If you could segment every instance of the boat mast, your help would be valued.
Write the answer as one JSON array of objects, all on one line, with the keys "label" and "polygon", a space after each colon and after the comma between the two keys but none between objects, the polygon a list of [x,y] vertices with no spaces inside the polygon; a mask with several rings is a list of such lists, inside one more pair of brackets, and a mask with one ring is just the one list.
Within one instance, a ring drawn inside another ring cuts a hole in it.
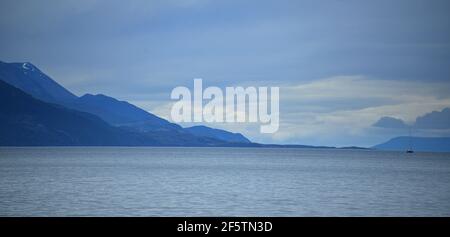
[{"label": "boat mast", "polygon": [[412,151],[412,145],[411,130],[411,126],[409,126],[409,150]]}]

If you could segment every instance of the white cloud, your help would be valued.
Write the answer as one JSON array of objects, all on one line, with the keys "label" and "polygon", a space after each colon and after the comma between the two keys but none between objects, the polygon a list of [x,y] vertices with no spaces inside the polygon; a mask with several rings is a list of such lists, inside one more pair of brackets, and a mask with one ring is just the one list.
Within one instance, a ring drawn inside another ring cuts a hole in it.
[{"label": "white cloud", "polygon": [[[362,76],[338,76],[280,88],[280,128],[277,133],[270,135],[263,135],[259,133],[259,124],[225,123],[206,124],[206,125],[243,133],[254,141],[270,143],[302,143],[318,145],[335,145],[339,146],[354,145],[371,146],[375,142],[381,141],[400,134],[394,134],[388,131],[382,132],[371,127],[380,117],[389,116],[400,118],[408,122],[414,121],[416,117],[434,110],[439,110],[450,106],[450,84],[439,82],[397,81],[373,79]],[[171,103],[163,103],[151,111],[165,118],[170,119],[170,113]],[[337,106],[335,101],[340,101],[341,105]],[[145,105],[142,101],[139,105]],[[183,124],[189,126],[195,124]],[[359,104],[355,108],[354,104]]]},{"label": "white cloud", "polygon": [[[448,83],[437,82],[399,81],[371,79],[361,76],[342,76],[319,80],[282,89],[281,103],[290,106],[282,112],[280,133],[274,135],[274,139],[281,140],[300,140],[315,137],[314,140],[321,140],[316,137],[333,137],[337,141],[335,145],[349,145],[359,143],[356,141],[351,141],[351,137],[372,136],[367,133],[373,123],[383,116],[391,116],[403,119],[407,121],[413,121],[416,117],[434,110],[439,110],[450,106],[450,87]],[[327,103],[338,100],[343,101],[342,106],[336,107],[336,103]],[[321,109],[311,112],[310,105]],[[358,108],[354,109],[354,104],[359,104]],[[302,105],[307,105],[305,110]],[[364,144],[363,140],[358,144]]]}]

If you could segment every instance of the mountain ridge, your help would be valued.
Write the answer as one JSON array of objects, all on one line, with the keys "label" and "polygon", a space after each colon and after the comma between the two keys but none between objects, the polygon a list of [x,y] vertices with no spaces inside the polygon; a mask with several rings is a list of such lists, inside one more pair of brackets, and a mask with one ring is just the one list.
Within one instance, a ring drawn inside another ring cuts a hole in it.
[{"label": "mountain ridge", "polygon": [[252,142],[240,133],[232,133],[225,130],[217,129],[201,125],[197,125],[199,126],[194,126],[186,128],[184,129],[191,133],[197,136],[212,137],[218,138],[218,139],[230,142],[243,143],[250,143]]},{"label": "mountain ridge", "polygon": [[77,98],[75,95],[56,82],[32,64],[28,62],[22,63],[7,63],[0,61],[0,79],[24,91],[41,100],[54,103],[71,101]]},{"label": "mountain ridge", "polygon": [[192,135],[186,134],[182,136],[169,136],[166,134],[157,132],[139,133],[112,126],[107,123],[98,117],[89,113],[77,111],[63,106],[42,101],[5,82],[0,79],[0,145],[3,146],[228,146],[226,142],[210,138],[196,137]]},{"label": "mountain ridge", "polygon": [[[186,130],[179,125],[168,121],[125,101],[121,101],[109,96],[101,94],[93,94],[87,93],[80,97],[78,97],[52,79],[32,64],[28,62],[22,63],[6,63],[0,61],[0,79],[10,84],[40,100],[61,105],[71,109],[89,113],[97,116],[111,125],[122,128],[129,131],[145,133],[154,132],[171,132],[180,136],[186,136],[191,139],[195,134]],[[207,137],[212,139],[221,140],[220,137],[226,137],[228,141],[232,142],[249,140],[240,134],[236,134],[223,130],[218,130],[214,133],[204,134],[198,137]]]}]

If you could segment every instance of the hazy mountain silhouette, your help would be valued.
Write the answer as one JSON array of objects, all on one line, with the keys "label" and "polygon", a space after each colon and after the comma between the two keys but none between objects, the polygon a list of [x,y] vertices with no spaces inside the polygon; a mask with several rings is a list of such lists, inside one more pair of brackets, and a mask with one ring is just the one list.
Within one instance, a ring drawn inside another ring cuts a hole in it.
[{"label": "hazy mountain silhouette", "polygon": [[250,143],[251,141],[249,140],[241,134],[239,133],[233,133],[223,130],[219,129],[215,129],[204,126],[192,126],[194,127],[185,128],[187,131],[197,136],[204,137],[210,137],[229,142],[244,143]]},{"label": "hazy mountain silhouette", "polygon": [[375,146],[373,148],[381,150],[406,151],[405,150],[409,149],[410,143],[414,151],[427,151],[446,152],[450,152],[450,137],[412,137],[410,138],[406,136],[399,137],[393,138],[386,142]]}]

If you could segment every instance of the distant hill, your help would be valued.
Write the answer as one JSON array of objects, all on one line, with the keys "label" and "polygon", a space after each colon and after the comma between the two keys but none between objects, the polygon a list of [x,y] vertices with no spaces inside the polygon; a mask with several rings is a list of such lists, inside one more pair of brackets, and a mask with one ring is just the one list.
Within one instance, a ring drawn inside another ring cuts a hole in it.
[{"label": "distant hill", "polygon": [[251,143],[251,141],[239,133],[234,133],[219,129],[215,129],[204,126],[195,126],[191,127],[185,128],[185,130],[194,135],[202,137],[207,137],[214,138],[225,141],[229,142],[240,143]]},{"label": "distant hill", "polygon": [[[197,141],[196,136],[203,139],[208,138],[229,142],[240,142],[249,143],[249,140],[241,134],[235,134],[222,130],[205,127],[198,129],[186,130],[177,124],[168,121],[146,111],[125,101],[120,101],[114,98],[100,94],[96,95],[90,94],[86,94],[80,97],[76,96],[53,80],[42,72],[35,66],[30,63],[8,63],[0,62],[0,79],[16,87],[38,99],[43,101],[62,105],[68,108],[92,114],[97,116],[112,126],[123,128],[123,130],[146,134],[153,132],[158,132],[160,138],[167,142],[181,139],[186,142],[190,140]],[[163,136],[169,136],[164,139]]]},{"label": "distant hill", "polygon": [[[450,137],[411,137],[411,142],[413,150],[418,151],[425,151],[446,152],[450,152]],[[377,145],[373,147],[374,149],[385,150],[391,150],[404,151],[408,149],[409,147],[410,138],[406,136],[400,136],[402,137],[397,137],[390,140],[384,143]]]}]

